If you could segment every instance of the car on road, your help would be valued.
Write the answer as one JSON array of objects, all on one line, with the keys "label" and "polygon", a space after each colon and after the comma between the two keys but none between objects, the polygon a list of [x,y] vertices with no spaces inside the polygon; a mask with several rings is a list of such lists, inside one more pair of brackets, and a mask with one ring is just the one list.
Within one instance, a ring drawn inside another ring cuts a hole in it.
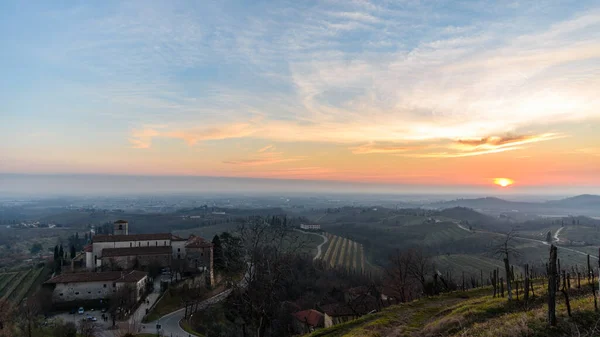
[{"label": "car on road", "polygon": [[83,313],[85,312],[83,307],[80,307],[78,310],[78,314],[81,315],[85,314]]},{"label": "car on road", "polygon": [[89,321],[93,321],[93,322],[97,321],[97,318],[89,315],[87,317],[88,322]]}]

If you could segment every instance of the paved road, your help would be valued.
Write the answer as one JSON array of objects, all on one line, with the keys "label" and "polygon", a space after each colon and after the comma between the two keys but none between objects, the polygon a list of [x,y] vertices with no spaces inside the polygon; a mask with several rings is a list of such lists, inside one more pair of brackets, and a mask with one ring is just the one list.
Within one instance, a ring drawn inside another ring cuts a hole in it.
[{"label": "paved road", "polygon": [[[143,325],[140,332],[149,333],[157,333],[156,325],[161,324],[161,333],[165,336],[181,337],[196,336],[187,332],[180,327],[180,321],[184,318],[185,312],[185,308],[170,313],[157,320]],[[204,301],[199,304],[199,309],[204,309],[225,299],[232,290],[228,289]]]},{"label": "paved road", "polygon": [[554,239],[555,242],[559,242],[560,241],[559,237],[558,237],[560,233],[563,229],[565,227],[562,227],[560,228],[555,232]]},{"label": "paved road", "polygon": [[[185,308],[175,311],[163,316],[158,320],[144,324],[141,327],[140,332],[149,333],[157,333],[156,326],[159,322],[161,326],[161,332],[163,336],[172,337],[182,337],[197,336],[192,334],[191,334],[182,329],[179,323],[184,318],[185,312]],[[223,301],[231,293],[232,289],[228,289],[200,303],[198,307],[200,309],[205,309],[214,304]],[[245,288],[247,284],[249,276],[253,268],[249,265],[249,267],[239,284],[240,287]]]},{"label": "paved road", "polygon": [[322,246],[328,242],[328,238],[325,236],[324,235],[312,232],[308,232],[297,229],[294,229],[297,231],[302,233],[316,235],[322,237],[324,241],[320,244],[317,247],[317,252],[313,259],[314,260],[319,259],[322,254]]}]

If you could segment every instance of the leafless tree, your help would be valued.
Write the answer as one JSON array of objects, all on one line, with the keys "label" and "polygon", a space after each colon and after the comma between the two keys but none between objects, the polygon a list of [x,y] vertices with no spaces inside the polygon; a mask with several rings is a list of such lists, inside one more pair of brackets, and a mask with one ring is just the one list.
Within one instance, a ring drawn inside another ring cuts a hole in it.
[{"label": "leafless tree", "polygon": [[513,229],[506,233],[502,240],[494,247],[492,252],[494,256],[502,258],[504,264],[506,276],[506,283],[508,296],[508,300],[511,301],[512,299],[512,288],[511,284],[512,280],[512,276],[510,264],[510,258],[515,257],[519,255],[519,253],[515,247],[516,231]]},{"label": "leafless tree", "polygon": [[14,332],[14,328],[13,323],[15,319],[15,314],[13,305],[9,301],[5,299],[0,299],[0,337],[12,337]]},{"label": "leafless tree", "polygon": [[32,296],[24,301],[19,310],[20,325],[22,330],[26,332],[28,337],[32,337],[32,331],[36,320],[40,312],[40,303],[36,296]]},{"label": "leafless tree", "polygon": [[265,337],[268,328],[278,314],[286,288],[288,276],[294,274],[293,265],[294,257],[306,244],[306,240],[302,239],[302,234],[295,231],[290,226],[286,225],[286,221],[279,218],[267,219],[260,217],[253,217],[238,228],[238,235],[246,252],[246,257],[248,264],[248,270],[242,282],[234,287],[234,296],[236,304],[245,322],[250,323],[256,328],[256,337]]},{"label": "leafless tree", "polygon": [[398,297],[401,302],[405,302],[411,299],[411,289],[413,289],[415,280],[411,274],[411,270],[413,263],[413,259],[412,254],[397,249],[389,258],[389,265],[385,270],[390,286]]},{"label": "leafless tree", "polygon": [[79,335],[83,337],[94,337],[97,331],[99,331],[99,328],[96,323],[86,320],[81,320],[78,327]]}]

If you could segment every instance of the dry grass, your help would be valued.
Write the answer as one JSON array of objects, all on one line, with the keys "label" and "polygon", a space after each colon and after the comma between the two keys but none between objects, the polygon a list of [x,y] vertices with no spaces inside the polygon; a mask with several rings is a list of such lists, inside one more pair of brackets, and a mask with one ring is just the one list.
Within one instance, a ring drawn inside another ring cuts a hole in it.
[{"label": "dry grass", "polygon": [[350,322],[314,333],[311,337],[321,336],[368,337],[390,336],[419,337],[431,336],[440,337],[509,337],[517,336],[540,337],[574,336],[583,337],[600,336],[600,313],[594,312],[594,302],[587,281],[582,283],[581,289],[571,289],[570,294],[573,317],[568,317],[562,295],[557,294],[557,313],[558,325],[552,328],[547,324],[546,285],[539,281],[535,288],[536,297],[531,300],[527,310],[521,298],[510,303],[504,298],[492,298],[490,288],[477,289],[463,293],[459,292],[421,300],[390,307],[377,314],[369,315]]}]

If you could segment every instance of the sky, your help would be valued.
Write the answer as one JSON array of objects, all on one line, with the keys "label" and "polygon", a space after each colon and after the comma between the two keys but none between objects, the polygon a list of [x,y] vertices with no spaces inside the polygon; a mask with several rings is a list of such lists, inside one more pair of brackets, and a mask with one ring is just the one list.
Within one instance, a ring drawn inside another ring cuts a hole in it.
[{"label": "sky", "polygon": [[289,1],[6,1],[0,3],[0,174],[73,174],[235,177],[427,186],[492,186],[495,177],[512,178],[513,188],[583,188],[600,190],[600,52],[600,4],[595,1],[380,1],[355,0]]}]

